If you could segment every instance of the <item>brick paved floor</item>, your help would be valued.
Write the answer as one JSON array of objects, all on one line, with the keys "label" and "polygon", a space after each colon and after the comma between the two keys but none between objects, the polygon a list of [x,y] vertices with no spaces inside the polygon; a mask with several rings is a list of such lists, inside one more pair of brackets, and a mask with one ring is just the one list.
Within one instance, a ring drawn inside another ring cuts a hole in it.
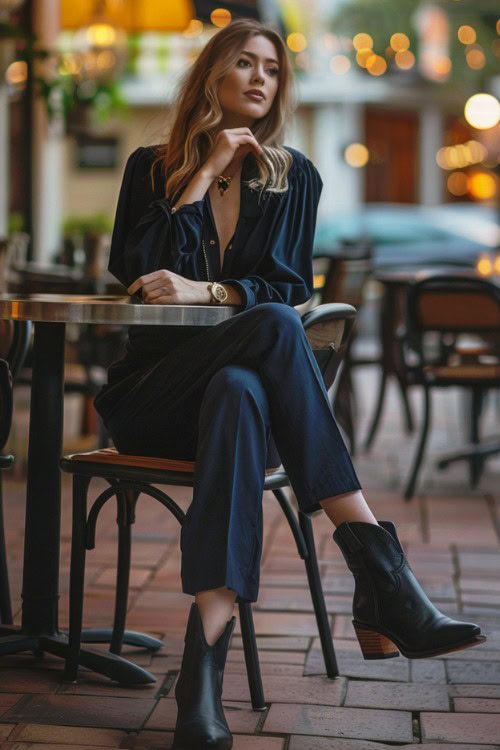
[{"label": "brick paved floor", "polygon": [[[441,451],[461,444],[460,403],[456,391],[438,395],[435,405],[435,423],[418,495],[408,504],[399,495],[416,439],[403,433],[397,394],[391,389],[381,430],[371,454],[355,459],[368,498],[378,518],[394,520],[414,570],[434,602],[446,613],[480,623],[488,637],[487,644],[440,658],[410,661],[402,657],[385,661],[363,661],[349,618],[353,585],[325,517],[318,513],[314,523],[322,576],[341,675],[335,682],[326,679],[302,561],[298,558],[288,529],[272,495],[265,498],[265,542],[260,600],[254,609],[268,710],[262,714],[251,711],[240,637],[237,631],[230,650],[224,688],[224,703],[236,750],[371,750],[425,744],[427,748],[500,748],[500,459],[491,459],[479,489],[469,490],[465,468],[459,465],[439,474],[431,461]],[[63,684],[61,660],[27,654],[0,658],[0,745],[3,750],[121,748],[170,748],[175,717],[173,689],[180,664],[185,619],[191,600],[180,592],[177,525],[151,499],[140,500],[135,528],[128,626],[165,638],[165,649],[153,654],[127,648],[129,657],[148,668],[158,678],[155,685],[133,689],[118,686],[82,669],[77,685]],[[111,619],[116,536],[113,508],[103,511],[95,550],[88,554],[86,586],[85,619],[86,625],[108,625]],[[24,504],[22,479],[10,476],[5,483],[8,548],[14,604],[19,622]],[[63,477],[60,622],[67,625],[68,607],[67,599],[70,544],[70,481]],[[368,369],[358,375],[359,412],[364,415],[373,403],[376,381]],[[492,402],[484,426],[485,433],[493,432],[499,411]],[[189,501],[187,491],[176,489],[173,494],[184,506]],[[412,399],[418,415],[418,393]]]}]

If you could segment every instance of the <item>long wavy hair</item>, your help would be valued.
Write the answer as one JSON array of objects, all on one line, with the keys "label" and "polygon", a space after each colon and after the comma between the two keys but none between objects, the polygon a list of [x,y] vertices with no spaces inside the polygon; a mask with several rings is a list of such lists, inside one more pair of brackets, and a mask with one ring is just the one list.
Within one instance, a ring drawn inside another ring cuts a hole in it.
[{"label": "long wavy hair", "polygon": [[167,142],[157,147],[156,156],[151,169],[151,175],[154,185],[154,171],[157,164],[161,163],[161,173],[165,181],[165,196],[172,200],[177,199],[181,191],[207,159],[213,148],[216,136],[215,130],[223,115],[217,93],[219,84],[235,65],[248,38],[261,35],[270,40],[276,48],[279,64],[278,89],[270,110],[263,118],[256,120],[251,129],[264,152],[264,156],[256,159],[259,173],[246,183],[250,188],[278,193],[285,192],[288,188],[287,174],[294,159],[283,146],[285,127],[296,107],[296,96],[294,75],[285,44],[277,32],[253,19],[243,18],[231,22],[210,39],[180,82],[175,99],[176,104],[171,114],[172,122]]}]

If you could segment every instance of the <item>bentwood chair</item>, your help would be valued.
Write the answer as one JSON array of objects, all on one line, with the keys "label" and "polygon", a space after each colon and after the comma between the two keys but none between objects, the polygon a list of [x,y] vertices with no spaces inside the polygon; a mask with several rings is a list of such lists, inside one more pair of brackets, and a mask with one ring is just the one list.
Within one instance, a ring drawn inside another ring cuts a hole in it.
[{"label": "bentwood chair", "polygon": [[[62,470],[73,474],[73,524],[70,585],[69,655],[66,662],[65,679],[73,682],[77,676],[81,641],[110,642],[110,654],[120,657],[123,642],[148,646],[137,633],[125,631],[131,548],[131,530],[140,493],[156,498],[182,525],[185,513],[168,494],[153,485],[193,486],[195,462],[117,454],[116,450],[110,448],[64,457],[61,462]],[[119,536],[118,544],[116,596],[113,630],[93,631],[88,638],[82,628],[85,552],[94,548],[97,517],[102,507],[113,496],[117,497]],[[278,468],[266,471],[264,489],[272,492],[280,505],[290,526],[300,557],[304,560],[328,677],[335,678],[339,675],[318,567],[311,517],[300,510],[296,514],[282,489],[290,485],[287,474]],[[310,344],[314,352],[327,388],[331,388],[357,313],[352,306],[345,304],[327,304],[315,308],[302,315],[302,321]],[[243,645],[253,710],[264,710],[265,706],[251,606],[247,603],[239,603],[239,610]],[[87,491],[92,477],[104,477],[110,485],[96,498],[87,514]],[[137,679],[141,682],[152,682],[156,678],[137,666]],[[107,675],[120,681],[119,663],[115,672],[111,664]],[[162,646],[161,641],[152,647]]]},{"label": "bentwood chair", "polygon": [[8,439],[11,427],[13,407],[13,384],[22,366],[28,349],[31,332],[31,322],[6,320],[0,322],[0,351],[2,358],[0,358],[0,622],[5,625],[12,625],[12,611],[10,595],[5,538],[3,506],[2,471],[11,467],[14,461],[13,455],[3,453],[3,449]]},{"label": "bentwood chair", "polygon": [[424,413],[420,437],[404,496],[408,500],[413,496],[424,453],[431,420],[431,390],[435,388],[462,387],[472,395],[471,434],[472,447],[441,459],[437,465],[442,468],[457,460],[469,459],[471,486],[475,485],[480,478],[484,457],[500,450],[498,440],[495,448],[489,443],[482,448],[479,438],[479,418],[484,392],[500,387],[500,287],[486,279],[460,276],[438,275],[413,283],[409,289],[407,299],[407,323],[406,342],[407,356],[417,358],[409,367],[416,382],[422,386],[424,399]]}]

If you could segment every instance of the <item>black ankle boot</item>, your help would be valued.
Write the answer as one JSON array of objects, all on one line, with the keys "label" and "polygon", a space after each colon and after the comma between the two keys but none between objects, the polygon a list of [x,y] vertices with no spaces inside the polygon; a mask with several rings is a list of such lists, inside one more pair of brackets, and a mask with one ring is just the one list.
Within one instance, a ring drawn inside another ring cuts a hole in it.
[{"label": "black ankle boot", "polygon": [[365,659],[380,659],[398,656],[400,651],[407,658],[427,658],[473,646],[486,641],[478,625],[454,620],[444,615],[432,604],[415,577],[396,533],[395,525],[390,521],[380,521],[379,525],[363,522],[345,522],[339,525],[332,537],[340,548],[348,566],[355,578],[355,590],[353,604],[353,623],[362,652]]},{"label": "black ankle boot", "polygon": [[180,675],[176,685],[175,693],[178,709],[177,719],[172,750],[201,750],[207,748],[214,750],[231,750],[233,743],[232,736],[225,719],[221,699],[224,668],[230,640],[235,624],[235,617],[231,618],[219,639],[211,647],[207,644],[198,607],[194,602],[190,610],[185,639],[185,645]]}]

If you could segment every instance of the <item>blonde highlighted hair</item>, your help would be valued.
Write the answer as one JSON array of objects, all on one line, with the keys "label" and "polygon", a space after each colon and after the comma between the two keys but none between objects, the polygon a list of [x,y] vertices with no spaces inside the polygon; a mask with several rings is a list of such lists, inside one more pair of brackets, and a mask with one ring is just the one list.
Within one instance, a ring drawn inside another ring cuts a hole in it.
[{"label": "blonde highlighted hair", "polygon": [[277,32],[253,19],[244,18],[233,21],[214,35],[205,46],[180,83],[175,99],[177,103],[172,113],[172,122],[168,142],[157,147],[156,156],[151,173],[153,180],[155,166],[161,163],[161,172],[166,181],[165,196],[172,200],[177,199],[181,191],[207,159],[215,143],[215,129],[221,121],[223,114],[217,95],[218,85],[236,64],[247,39],[261,34],[273,43],[277,51],[279,66],[277,92],[270,110],[267,115],[255,122],[251,129],[264,152],[263,158],[257,159],[258,175],[246,183],[253,189],[279,193],[288,190],[287,174],[293,161],[291,154],[282,146],[285,127],[295,108],[294,75],[285,44]]}]

